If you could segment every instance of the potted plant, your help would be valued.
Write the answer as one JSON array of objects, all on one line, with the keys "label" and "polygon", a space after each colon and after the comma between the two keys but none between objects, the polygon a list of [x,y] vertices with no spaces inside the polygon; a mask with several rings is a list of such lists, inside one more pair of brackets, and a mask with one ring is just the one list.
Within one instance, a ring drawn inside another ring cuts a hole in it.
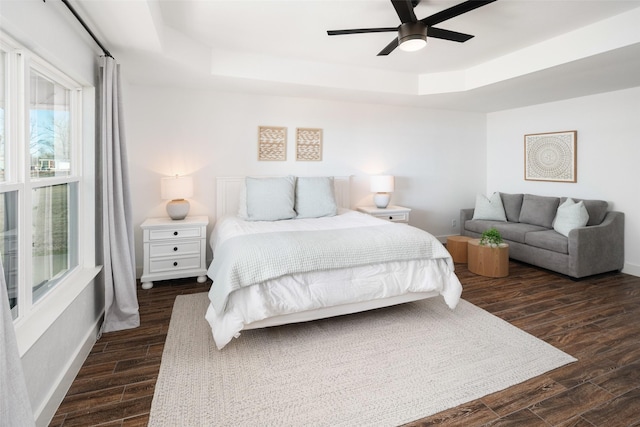
[{"label": "potted plant", "polygon": [[497,247],[503,244],[503,240],[499,231],[495,227],[491,227],[482,233],[480,241],[480,245],[493,247]]}]

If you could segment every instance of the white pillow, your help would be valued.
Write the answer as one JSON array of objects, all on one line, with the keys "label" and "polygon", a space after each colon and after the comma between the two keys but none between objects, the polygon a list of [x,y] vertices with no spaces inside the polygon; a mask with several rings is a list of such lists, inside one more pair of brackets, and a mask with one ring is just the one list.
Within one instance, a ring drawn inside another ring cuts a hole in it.
[{"label": "white pillow", "polygon": [[585,226],[589,219],[589,215],[583,201],[576,203],[569,197],[565,202],[558,207],[553,226],[554,230],[567,237],[569,233],[572,229]]},{"label": "white pillow", "polygon": [[312,218],[334,216],[337,214],[337,206],[334,194],[334,181],[332,177],[298,177],[296,182],[295,203],[295,210],[297,214],[297,218]]},{"label": "white pillow", "polygon": [[490,199],[483,195],[478,194],[476,197],[476,201],[474,213],[472,219],[494,220],[499,221],[507,221],[507,220],[500,194],[496,192],[494,192]]},{"label": "white pillow", "polygon": [[257,178],[247,177],[245,181],[246,189],[247,220],[252,221],[272,221],[295,218],[296,214],[294,209],[295,193],[295,177],[291,176],[286,177],[266,178]]}]

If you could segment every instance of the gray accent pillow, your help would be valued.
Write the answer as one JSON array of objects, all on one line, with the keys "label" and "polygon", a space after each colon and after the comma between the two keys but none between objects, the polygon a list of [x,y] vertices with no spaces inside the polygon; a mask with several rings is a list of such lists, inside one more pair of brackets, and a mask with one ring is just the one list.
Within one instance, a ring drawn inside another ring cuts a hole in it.
[{"label": "gray accent pillow", "polygon": [[553,221],[555,217],[559,203],[559,198],[555,197],[549,197],[525,194],[523,200],[519,221],[518,222],[541,226],[547,228],[552,228]]},{"label": "gray accent pillow", "polygon": [[507,220],[511,222],[519,222],[520,213],[523,201],[523,194],[516,194],[500,193],[503,204],[504,209]]},{"label": "gray accent pillow", "polygon": [[568,198],[558,207],[553,226],[554,230],[567,237],[569,233],[572,229],[585,226],[589,219],[589,215],[583,201],[575,202],[570,198]]},{"label": "gray accent pillow", "polygon": [[291,176],[285,177],[263,178],[257,178],[247,177],[245,181],[246,185],[247,220],[252,221],[274,221],[295,218],[296,214],[294,209],[295,193],[295,177]]},{"label": "gray accent pillow", "polygon": [[472,219],[475,220],[479,219],[484,220],[506,221],[505,211],[501,199],[500,194],[496,192],[489,198],[483,195],[478,194],[476,197],[476,202]]},{"label": "gray accent pillow", "polygon": [[337,215],[337,206],[334,193],[334,182],[333,177],[298,177],[296,181],[295,202],[295,210],[297,214],[297,218],[313,218],[333,216]]},{"label": "gray accent pillow", "polygon": [[[608,202],[601,200],[591,200],[572,198],[576,203],[582,201],[589,215],[589,219],[586,225],[588,226],[597,225],[601,224],[605,217],[608,211]],[[563,203],[567,198],[562,197],[560,201]]]}]

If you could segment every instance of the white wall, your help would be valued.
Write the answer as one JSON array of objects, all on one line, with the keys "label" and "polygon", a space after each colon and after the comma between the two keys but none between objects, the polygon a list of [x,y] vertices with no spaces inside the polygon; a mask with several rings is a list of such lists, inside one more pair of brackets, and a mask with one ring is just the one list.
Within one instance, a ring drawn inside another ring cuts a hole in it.
[{"label": "white wall", "polygon": [[[142,243],[139,225],[146,217],[165,216],[164,201],[160,199],[160,177],[174,174],[192,174],[195,178],[195,194],[191,200],[191,214],[209,215],[212,227],[215,218],[215,176],[295,174],[300,175],[353,175],[352,202],[354,206],[372,203],[368,187],[368,175],[383,172],[396,175],[396,190],[390,202],[412,208],[411,223],[439,237],[459,233],[459,228],[452,229],[450,220],[459,218],[459,209],[474,200],[474,195],[485,190],[485,114],[466,113],[309,99],[227,93],[210,90],[191,90],[132,85],[125,87],[125,107],[127,138],[136,231],[136,259],[140,275],[142,262]],[[257,160],[257,132],[260,126],[286,126],[288,130],[287,160],[280,162],[261,162]],[[319,162],[300,162],[295,160],[295,127],[323,128],[323,160]]]},{"label": "white wall", "polygon": [[[640,88],[625,90],[488,114],[487,122],[487,194],[497,191],[608,200],[611,209],[625,212],[625,266],[623,271],[640,276],[640,242],[637,238],[640,234],[640,199],[638,191],[640,180],[640,145],[637,140],[640,133]],[[577,130],[577,183],[561,183],[525,181],[523,176],[524,134],[560,131]]]}]

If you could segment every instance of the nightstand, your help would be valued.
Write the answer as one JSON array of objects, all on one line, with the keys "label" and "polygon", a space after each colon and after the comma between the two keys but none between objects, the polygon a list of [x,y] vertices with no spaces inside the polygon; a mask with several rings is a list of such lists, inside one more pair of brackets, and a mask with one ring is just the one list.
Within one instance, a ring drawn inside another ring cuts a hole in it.
[{"label": "nightstand", "polygon": [[364,213],[374,216],[378,218],[393,222],[400,223],[408,223],[411,209],[409,208],[398,206],[390,205],[386,208],[378,208],[374,206],[368,206],[358,207],[357,210]]},{"label": "nightstand", "polygon": [[143,289],[149,289],[153,287],[153,281],[197,276],[198,283],[205,283],[207,271],[205,263],[206,247],[206,230],[209,220],[207,216],[194,216],[179,220],[173,220],[169,218],[149,218],[142,223],[144,259],[143,272],[141,279]]}]

